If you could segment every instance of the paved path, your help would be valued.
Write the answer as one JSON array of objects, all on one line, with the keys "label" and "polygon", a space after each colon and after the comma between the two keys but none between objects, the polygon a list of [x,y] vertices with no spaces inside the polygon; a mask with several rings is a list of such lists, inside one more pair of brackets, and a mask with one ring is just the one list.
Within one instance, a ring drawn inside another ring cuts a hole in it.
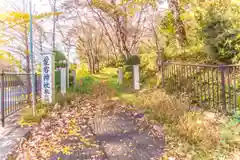
[{"label": "paved path", "polygon": [[30,128],[26,127],[24,128],[20,127],[18,123],[16,122],[18,121],[20,116],[19,113],[16,113],[10,116],[11,117],[6,118],[5,123],[5,127],[0,127],[0,160],[4,160],[7,159],[7,155],[11,149],[17,145],[20,139],[28,137],[30,132]]},{"label": "paved path", "polygon": [[63,160],[124,160],[150,160],[159,159],[163,152],[163,148],[164,144],[163,140],[154,138],[149,135],[149,130],[144,130],[140,132],[134,120],[133,116],[128,115],[124,111],[119,113],[113,114],[105,113],[107,114],[98,114],[93,118],[88,120],[89,128],[92,132],[95,138],[97,146],[92,148],[76,151],[71,155],[64,155],[60,154],[52,159],[57,159],[58,156]]}]

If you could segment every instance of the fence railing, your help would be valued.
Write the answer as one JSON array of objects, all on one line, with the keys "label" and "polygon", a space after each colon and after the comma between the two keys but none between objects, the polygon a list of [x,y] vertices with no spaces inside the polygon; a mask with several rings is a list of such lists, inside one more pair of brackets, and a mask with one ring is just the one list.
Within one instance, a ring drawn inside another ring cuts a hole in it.
[{"label": "fence railing", "polygon": [[[28,103],[30,103],[31,99],[31,76],[30,74],[14,73],[2,73],[4,72],[0,73],[0,101],[1,111],[0,109],[1,116],[2,126],[4,126],[4,121],[7,117],[16,112],[26,105]],[[40,84],[41,79],[40,75],[35,75],[35,80],[36,86],[35,84],[36,90],[35,89],[36,93],[37,96],[41,94],[41,82]]]},{"label": "fence railing", "polygon": [[187,64],[172,62],[164,62],[162,65],[162,87],[171,92],[182,92],[189,96],[193,103],[198,103],[202,106],[216,110],[222,112],[233,113],[240,109],[240,74],[240,65],[205,65]]}]

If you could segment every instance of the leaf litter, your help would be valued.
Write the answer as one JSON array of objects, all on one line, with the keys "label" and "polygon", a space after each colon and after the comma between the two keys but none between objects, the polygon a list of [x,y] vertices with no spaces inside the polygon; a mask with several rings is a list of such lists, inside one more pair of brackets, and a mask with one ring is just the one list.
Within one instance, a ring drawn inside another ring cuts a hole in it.
[{"label": "leaf litter", "polygon": [[[48,117],[43,119],[40,124],[33,126],[31,130],[31,137],[27,140],[22,141],[21,143],[12,150],[9,157],[13,157],[18,160],[25,160],[29,159],[33,160],[50,159],[57,159],[61,158],[61,155],[69,155],[74,154],[75,151],[82,151],[84,154],[84,150],[93,148],[97,149],[90,159],[104,159],[104,154],[100,147],[99,143],[97,141],[92,129],[89,125],[89,121],[91,121],[96,115],[107,116],[109,117],[107,119],[114,121],[114,116],[111,116],[116,113],[123,112],[127,115],[131,115],[132,119],[136,124],[139,134],[147,130],[149,135],[154,138],[162,138],[162,130],[158,127],[154,126],[153,124],[149,123],[143,113],[137,113],[137,109],[133,106],[129,106],[123,105],[119,102],[110,100],[106,101],[99,98],[87,96],[79,96],[69,105],[61,106],[58,104],[55,105],[53,109],[50,113]],[[126,156],[131,157],[135,149],[134,145],[131,142],[127,145],[123,139],[119,140],[125,143],[123,144],[133,149],[131,149],[122,155]],[[133,138],[137,145],[139,142],[133,137]],[[123,133],[127,133],[127,130],[123,130]],[[149,148],[153,146],[152,144],[149,144]],[[140,115],[137,117],[135,116]]]}]

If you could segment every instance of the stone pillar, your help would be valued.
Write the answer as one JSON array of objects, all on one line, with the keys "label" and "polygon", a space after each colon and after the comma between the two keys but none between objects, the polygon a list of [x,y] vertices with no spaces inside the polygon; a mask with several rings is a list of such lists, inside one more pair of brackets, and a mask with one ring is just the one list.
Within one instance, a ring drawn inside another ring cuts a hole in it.
[{"label": "stone pillar", "polygon": [[118,82],[119,84],[123,84],[123,68],[121,66],[118,70]]},{"label": "stone pillar", "polygon": [[61,92],[64,96],[66,93],[66,89],[67,85],[66,87],[67,83],[67,79],[66,68],[62,68],[61,71]]},{"label": "stone pillar", "polygon": [[139,65],[133,65],[133,86],[134,90],[139,90],[140,88],[140,80],[139,69]]}]

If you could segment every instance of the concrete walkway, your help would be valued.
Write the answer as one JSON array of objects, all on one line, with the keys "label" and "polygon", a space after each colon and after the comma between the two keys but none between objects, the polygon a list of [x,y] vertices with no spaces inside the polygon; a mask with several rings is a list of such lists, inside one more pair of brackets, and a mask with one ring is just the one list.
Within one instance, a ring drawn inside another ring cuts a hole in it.
[{"label": "concrete walkway", "polygon": [[136,117],[130,115],[124,112],[119,112],[117,113],[101,113],[97,114],[92,118],[87,120],[88,122],[88,130],[91,130],[92,134],[97,145],[96,147],[87,148],[83,150],[75,151],[72,155],[67,155],[59,154],[52,157],[52,159],[58,159],[59,157],[63,160],[150,160],[159,159],[163,152],[164,142],[163,138],[155,138],[149,135],[149,129],[145,129],[141,130],[136,122]]},{"label": "concrete walkway", "polygon": [[30,128],[25,127],[25,128],[20,127],[20,126],[17,122],[19,119],[19,113],[16,113],[6,118],[5,123],[5,127],[0,127],[0,160],[5,160],[7,157],[7,155],[12,148],[15,147],[22,138],[26,138],[29,136],[30,132]]}]

